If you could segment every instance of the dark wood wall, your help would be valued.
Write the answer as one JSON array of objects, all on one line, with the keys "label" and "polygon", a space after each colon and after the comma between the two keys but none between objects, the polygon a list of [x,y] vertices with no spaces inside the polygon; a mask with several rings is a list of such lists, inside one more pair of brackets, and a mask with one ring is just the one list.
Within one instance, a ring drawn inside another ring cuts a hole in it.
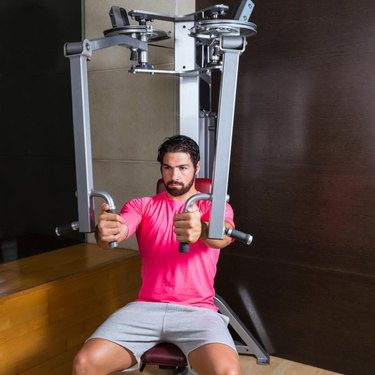
[{"label": "dark wood wall", "polygon": [[0,136],[1,143],[0,154],[0,192],[2,199],[0,221],[0,263],[69,245],[83,239],[81,235],[73,235],[68,238],[58,238],[53,231],[57,225],[77,220],[77,209],[72,116],[71,103],[69,64],[63,53],[64,42],[82,40],[81,1],[77,0],[58,1],[42,0],[0,0]]},{"label": "dark wood wall", "polygon": [[[258,25],[259,34],[248,41],[247,50],[240,60],[240,65],[229,190],[238,228],[252,232],[255,239],[250,248],[237,243],[223,251],[217,279],[217,289],[231,304],[245,322],[251,326],[249,315],[254,321],[253,330],[268,348],[278,356],[348,374],[370,374],[375,372],[375,76],[375,2],[371,0],[331,0],[303,1],[255,0],[256,6],[251,20]],[[197,10],[217,2],[197,0]],[[238,1],[227,1],[232,8]]]}]

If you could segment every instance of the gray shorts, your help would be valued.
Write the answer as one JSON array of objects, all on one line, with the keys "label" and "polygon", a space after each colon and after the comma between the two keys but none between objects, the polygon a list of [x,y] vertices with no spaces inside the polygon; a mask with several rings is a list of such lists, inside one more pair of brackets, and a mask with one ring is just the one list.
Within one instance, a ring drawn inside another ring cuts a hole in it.
[{"label": "gray shorts", "polygon": [[229,318],[210,309],[167,303],[143,302],[132,302],[119,310],[109,317],[93,334],[89,339],[96,338],[105,339],[125,347],[133,353],[137,361],[137,365],[128,370],[134,370],[138,368],[140,363],[140,358],[144,352],[161,342],[169,342],[177,345],[187,357],[191,351],[203,345],[211,343],[220,343],[228,345],[236,351],[235,345],[227,327]]}]

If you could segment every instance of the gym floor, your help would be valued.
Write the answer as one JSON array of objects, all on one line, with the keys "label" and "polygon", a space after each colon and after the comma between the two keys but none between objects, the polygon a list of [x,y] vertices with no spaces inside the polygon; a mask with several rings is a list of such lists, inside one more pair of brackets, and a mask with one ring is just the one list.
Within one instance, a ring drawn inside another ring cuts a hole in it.
[{"label": "gym floor", "polygon": [[[257,365],[254,357],[250,356],[240,356],[240,360],[242,375],[313,375],[333,375],[338,373],[294,362],[276,357],[271,357],[270,365],[265,366]],[[173,371],[159,370],[156,366],[145,368],[144,372],[134,372],[129,374],[140,375],[171,375]],[[115,373],[118,375],[122,373]]]}]

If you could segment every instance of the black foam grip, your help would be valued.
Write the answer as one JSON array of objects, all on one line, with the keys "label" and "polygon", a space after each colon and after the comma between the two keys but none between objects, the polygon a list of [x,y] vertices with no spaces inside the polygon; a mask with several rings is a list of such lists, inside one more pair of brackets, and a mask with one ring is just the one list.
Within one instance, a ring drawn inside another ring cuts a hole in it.
[{"label": "black foam grip", "polygon": [[83,49],[83,43],[81,42],[74,42],[70,43],[66,43],[65,46],[66,54],[69,55],[74,55],[82,53]]},{"label": "black foam grip", "polygon": [[188,253],[189,251],[189,244],[187,243],[181,242],[179,245],[179,252],[182,253]]},{"label": "black foam grip", "polygon": [[[114,248],[118,247],[118,242],[116,241],[111,241],[113,242],[109,242],[108,245],[109,248]],[[106,211],[109,213],[115,213],[115,210],[111,209]]]},{"label": "black foam grip", "polygon": [[63,236],[72,233],[78,229],[79,228],[75,229],[72,225],[72,223],[68,223],[70,224],[65,224],[57,226],[55,230],[55,231],[58,236]]},{"label": "black foam grip", "polygon": [[244,243],[249,244],[251,243],[253,238],[250,234],[242,232],[232,228],[227,228],[226,227],[225,232],[228,236],[237,240]]}]

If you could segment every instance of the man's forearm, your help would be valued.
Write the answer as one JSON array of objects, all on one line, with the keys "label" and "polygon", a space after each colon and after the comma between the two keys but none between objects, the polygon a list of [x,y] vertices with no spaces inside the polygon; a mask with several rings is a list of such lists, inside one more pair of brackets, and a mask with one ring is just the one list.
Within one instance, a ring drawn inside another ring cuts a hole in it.
[{"label": "man's forearm", "polygon": [[[232,241],[232,239],[224,234],[223,239],[220,240],[216,239],[209,239],[208,236],[209,227],[207,222],[201,221],[202,226],[201,235],[199,239],[209,246],[209,247],[214,248],[220,249],[225,247],[229,245]],[[229,223],[225,222],[225,226],[232,227]]]}]

